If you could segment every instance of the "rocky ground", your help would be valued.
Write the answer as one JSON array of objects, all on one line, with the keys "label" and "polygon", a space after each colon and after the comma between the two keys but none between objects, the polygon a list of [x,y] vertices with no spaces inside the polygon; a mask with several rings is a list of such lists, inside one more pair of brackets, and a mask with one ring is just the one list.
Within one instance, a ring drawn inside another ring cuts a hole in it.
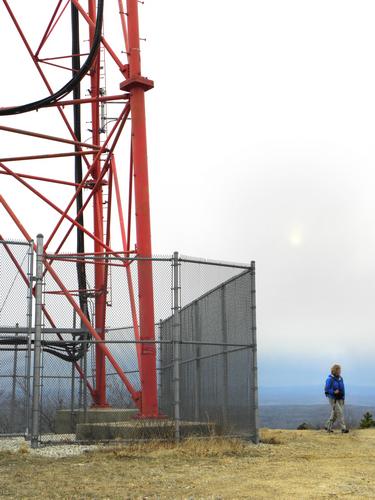
[{"label": "rocky ground", "polygon": [[96,445],[80,445],[73,443],[55,444],[51,445],[45,444],[40,445],[37,449],[32,449],[29,442],[22,437],[16,437],[12,438],[0,438],[0,452],[9,452],[21,454],[27,454],[33,456],[56,458],[62,458],[79,455],[86,452],[96,450],[100,447]]}]

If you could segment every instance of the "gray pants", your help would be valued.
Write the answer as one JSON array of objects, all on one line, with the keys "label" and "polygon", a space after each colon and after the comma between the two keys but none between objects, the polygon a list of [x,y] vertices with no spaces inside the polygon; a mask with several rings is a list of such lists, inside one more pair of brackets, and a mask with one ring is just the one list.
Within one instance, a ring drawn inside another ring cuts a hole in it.
[{"label": "gray pants", "polygon": [[329,398],[328,399],[331,406],[331,412],[330,417],[327,423],[327,429],[331,431],[334,424],[336,420],[337,421],[343,431],[344,429],[345,431],[346,427],[344,415],[344,400],[336,400]]}]

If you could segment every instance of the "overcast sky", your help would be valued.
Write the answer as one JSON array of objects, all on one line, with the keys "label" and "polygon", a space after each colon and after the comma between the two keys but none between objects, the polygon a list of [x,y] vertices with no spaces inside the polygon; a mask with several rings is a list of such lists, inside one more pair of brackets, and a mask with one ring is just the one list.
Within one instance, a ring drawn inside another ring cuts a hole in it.
[{"label": "overcast sky", "polygon": [[[341,360],[352,381],[366,385],[374,383],[374,370],[367,369],[375,354],[375,64],[375,3],[369,0],[235,0],[146,0],[142,10],[143,63],[145,75],[155,80],[155,89],[147,94],[149,158],[154,253],[169,253],[176,250],[189,255],[245,262],[256,260],[257,268],[260,381],[268,385],[319,382],[331,363]],[[20,96],[33,95],[33,85],[27,85],[19,68],[12,64],[5,72],[6,105],[14,102],[13,88],[17,88]],[[8,47],[20,54],[23,46],[12,46],[10,37],[8,46],[2,45],[5,62],[11,63]],[[1,36],[11,31],[2,7],[0,13]],[[1,232],[15,236],[14,228],[1,218]],[[33,220],[32,207],[27,216],[35,234],[43,229]],[[8,143],[2,146],[2,155],[15,144]],[[27,140],[16,145],[22,152]],[[36,24],[39,14],[29,12]],[[117,1],[107,0],[107,9]]]}]

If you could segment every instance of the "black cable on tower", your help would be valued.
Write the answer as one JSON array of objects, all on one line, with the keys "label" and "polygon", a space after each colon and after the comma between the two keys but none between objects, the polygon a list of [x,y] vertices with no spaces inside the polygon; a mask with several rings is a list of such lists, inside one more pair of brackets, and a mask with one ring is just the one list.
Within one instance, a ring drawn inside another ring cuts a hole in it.
[{"label": "black cable on tower", "polygon": [[89,54],[85,62],[82,66],[79,71],[75,73],[71,79],[59,90],[53,94],[45,98],[29,103],[23,105],[0,109],[0,116],[5,116],[19,114],[37,110],[43,107],[47,106],[56,102],[70,93],[90,70],[97,54],[100,45],[103,21],[104,5],[104,0],[98,0],[96,23],[93,41]]},{"label": "black cable on tower", "polygon": [[[71,7],[72,45],[72,67],[73,75],[80,71],[80,41],[79,14],[78,10],[72,2]],[[87,289],[86,268],[84,262],[77,262],[77,271],[79,294],[80,307],[88,318],[87,296],[86,289]],[[81,105],[78,103],[73,105],[74,131],[77,141],[81,142]],[[80,184],[83,178],[82,171],[82,158],[79,154],[74,157],[75,169],[75,183]],[[77,195],[76,201],[77,221],[81,226],[84,226],[84,217],[82,212],[78,217],[78,215],[83,205],[82,189]],[[79,228],[77,228],[77,254],[84,253],[85,249],[84,240],[84,232]],[[73,99],[77,100],[81,98],[81,93],[80,82],[78,82],[73,89]],[[75,146],[75,150],[78,151],[79,147]]]}]

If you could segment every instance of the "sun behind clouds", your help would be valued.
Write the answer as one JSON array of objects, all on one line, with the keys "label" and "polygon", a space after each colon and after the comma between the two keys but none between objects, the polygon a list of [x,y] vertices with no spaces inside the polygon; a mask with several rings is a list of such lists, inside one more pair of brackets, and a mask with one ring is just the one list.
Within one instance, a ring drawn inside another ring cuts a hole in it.
[{"label": "sun behind clouds", "polygon": [[294,227],[291,231],[289,235],[289,241],[290,245],[294,247],[298,247],[302,245],[303,243],[303,237],[301,229],[297,227]]}]

